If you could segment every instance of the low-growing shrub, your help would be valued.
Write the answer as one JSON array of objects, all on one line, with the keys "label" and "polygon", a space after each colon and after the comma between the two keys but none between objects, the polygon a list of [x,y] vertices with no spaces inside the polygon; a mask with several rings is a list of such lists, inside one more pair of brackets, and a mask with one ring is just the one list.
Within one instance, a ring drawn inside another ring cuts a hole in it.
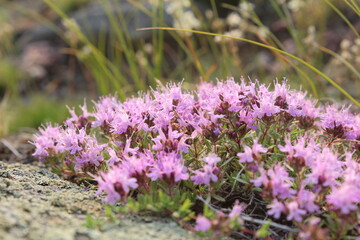
[{"label": "low-growing shrub", "polygon": [[273,239],[284,238],[311,239],[354,239],[359,235],[360,169],[360,116],[351,113],[346,107],[338,108],[332,105],[320,106],[303,92],[290,89],[286,82],[275,82],[272,90],[266,85],[241,79],[240,84],[230,79],[213,84],[201,83],[195,91],[183,91],[181,85],[170,84],[121,102],[114,96],[103,97],[96,102],[94,111],[88,112],[86,105],[81,107],[82,113],[77,115],[74,109],[70,110],[71,117],[61,125],[45,125],[32,143],[37,147],[34,155],[42,161],[52,164],[56,171],[86,179],[98,181],[98,194],[105,193],[105,202],[110,203],[122,202],[121,211],[151,211],[169,214],[186,227],[203,235],[215,237],[231,233],[235,236]]}]

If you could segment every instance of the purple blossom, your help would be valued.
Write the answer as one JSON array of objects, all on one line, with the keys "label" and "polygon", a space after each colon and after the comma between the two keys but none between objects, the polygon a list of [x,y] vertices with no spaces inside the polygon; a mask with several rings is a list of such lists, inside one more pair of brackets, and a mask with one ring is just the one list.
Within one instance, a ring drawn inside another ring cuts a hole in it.
[{"label": "purple blossom", "polygon": [[286,207],[288,211],[288,214],[286,219],[290,221],[290,220],[294,220],[298,222],[301,222],[303,217],[306,213],[306,211],[300,208],[299,203],[295,201],[291,201],[291,202],[286,203]]},{"label": "purple blossom", "polygon": [[303,161],[304,164],[308,165],[308,166],[312,164],[316,157],[318,153],[320,148],[319,144],[315,143],[313,137],[309,136],[302,136],[294,142],[294,145],[292,145],[289,138],[285,138],[285,146],[279,145],[278,146],[279,150],[285,153],[288,153],[287,159],[291,161],[295,161],[296,164],[300,164],[299,162]]},{"label": "purple blossom", "polygon": [[[350,113],[349,109],[344,107],[339,110],[335,106],[317,107],[314,100],[307,98],[306,93],[290,89],[286,82],[275,84],[275,90],[270,92],[269,87],[256,81],[247,83],[242,77],[240,84],[231,78],[225,81],[218,81],[216,85],[203,82],[195,93],[181,91],[181,84],[170,84],[139,96],[130,98],[122,103],[115,97],[104,97],[95,103],[95,111],[90,114],[84,104],[81,114],[77,115],[73,109],[69,109],[71,117],[67,119],[62,127],[48,125],[40,129],[40,134],[34,137],[35,152],[34,156],[42,160],[58,159],[64,163],[65,168],[75,164],[75,170],[87,173],[101,169],[108,169],[108,173],[100,172],[96,179],[99,184],[99,192],[106,192],[106,202],[113,203],[119,200],[126,200],[131,190],[141,186],[147,191],[149,178],[153,181],[165,181],[171,189],[179,181],[191,179],[194,185],[209,185],[238,173],[238,164],[234,163],[226,167],[227,172],[220,171],[218,164],[223,160],[213,152],[197,162],[198,156],[209,150],[198,146],[209,140],[215,143],[214,150],[226,158],[234,156],[233,150],[237,143],[242,144],[243,152],[236,153],[240,163],[246,163],[246,168],[239,174],[249,174],[255,187],[261,187],[264,200],[269,201],[268,214],[278,219],[283,215],[288,220],[299,222],[299,228],[312,227],[312,223],[301,222],[308,215],[333,211],[337,214],[355,216],[359,210],[360,194],[360,166],[357,152],[360,148],[360,116]],[[217,227],[227,229],[219,221],[224,219],[226,224],[233,218],[241,222],[241,214],[245,207],[236,202],[227,219],[222,212],[212,221],[201,215],[197,217],[195,229],[199,231],[221,231]],[[285,140],[285,144],[273,146],[284,140],[279,138],[268,141],[266,147],[258,143],[258,126],[273,124],[270,131],[274,128],[281,134],[286,130],[292,133]],[[244,144],[244,136],[253,136],[254,144],[248,146]],[[204,195],[209,188],[196,186]],[[216,188],[222,184],[214,184],[214,191],[222,190]],[[297,134],[299,128],[306,133]],[[103,140],[108,140],[108,144],[101,144]],[[318,136],[324,132],[326,136]],[[182,183],[175,187],[183,187]]]},{"label": "purple blossom", "polygon": [[187,180],[189,176],[187,172],[187,168],[183,165],[183,161],[176,152],[172,152],[168,153],[164,152],[159,152],[156,156],[156,160],[152,167],[148,170],[150,171],[147,175],[153,181],[160,179],[162,179],[171,185],[181,180]]},{"label": "purple blossom", "polygon": [[259,118],[263,118],[265,116],[270,117],[275,114],[280,112],[281,111],[280,107],[275,105],[275,100],[273,96],[264,85],[260,85],[259,88],[259,93],[260,99],[259,97],[258,104],[253,105],[254,110],[254,114]]},{"label": "purple blossom", "polygon": [[217,174],[218,170],[218,168],[213,166],[207,165],[205,165],[199,170],[194,171],[194,176],[191,177],[191,179],[194,183],[196,185],[202,184],[210,186],[210,182],[217,182],[218,180]]},{"label": "purple blossom", "polygon": [[321,126],[327,134],[331,135],[334,138],[344,138],[348,133],[349,135],[349,130],[352,130],[353,126],[355,123],[355,116],[351,113],[349,112],[349,108],[347,108],[343,107],[343,108],[339,110],[333,106],[328,106],[325,108],[325,112],[321,115],[322,120],[321,122]]},{"label": "purple blossom", "polygon": [[203,160],[206,164],[200,168],[200,169],[193,172],[194,174],[191,178],[195,185],[203,184],[209,186],[211,182],[217,182],[218,180],[217,173],[218,175],[219,169],[216,165],[217,163],[221,161],[221,159],[214,153],[210,153],[208,156],[203,158]]},{"label": "purple blossom", "polygon": [[268,170],[267,174],[271,182],[272,191],[273,195],[279,197],[280,199],[284,199],[292,196],[296,191],[291,188],[291,183],[294,179],[291,177],[289,177],[288,173],[285,168],[286,167],[280,166],[279,164]]},{"label": "purple blossom", "polygon": [[107,162],[109,166],[113,166],[117,163],[120,162],[120,158],[118,157],[116,152],[111,148],[108,148],[107,150],[110,157],[107,161]]},{"label": "purple blossom", "polygon": [[139,147],[131,148],[131,140],[133,139],[129,138],[128,138],[125,143],[125,146],[123,150],[123,156],[127,157],[128,156],[136,155],[138,153]]},{"label": "purple blossom", "polygon": [[233,220],[235,219],[240,223],[244,222],[243,221],[240,216],[243,211],[245,210],[246,206],[247,205],[242,204],[241,205],[237,199],[230,213],[229,214],[229,218]]},{"label": "purple blossom", "polygon": [[297,200],[301,208],[311,213],[311,212],[315,212],[319,210],[320,209],[318,205],[315,204],[315,202],[317,195],[312,192],[303,188],[302,188],[298,191],[297,196]]},{"label": "purple blossom", "polygon": [[124,161],[122,163],[123,168],[128,170],[127,171],[130,173],[131,176],[136,176],[145,175],[148,171],[148,167],[152,165],[151,158],[149,159],[146,155],[142,154],[141,156],[136,156],[134,155],[130,157],[126,157]]},{"label": "purple blossom", "polygon": [[342,211],[340,212],[344,214],[348,214],[352,211],[354,211],[359,209],[358,205],[360,202],[360,190],[359,186],[355,186],[351,184],[349,184],[345,182],[339,187],[333,187],[331,192],[326,198],[328,203],[331,204],[331,209],[338,210]]},{"label": "purple blossom", "polygon": [[80,107],[82,111],[82,115],[78,116],[75,112],[75,110],[68,107],[71,117],[66,120],[65,123],[68,127],[80,128],[87,127],[85,126],[89,123],[89,119],[88,118],[92,116],[92,114],[88,112],[86,103],[84,103],[84,105]]},{"label": "purple blossom", "polygon": [[112,204],[121,199],[125,199],[129,193],[130,189],[135,189],[138,187],[137,180],[134,178],[130,177],[127,170],[119,167],[115,167],[107,173],[100,172],[100,176],[94,178],[97,180],[99,187],[97,194],[104,192],[107,194],[104,202],[111,203]]},{"label": "purple blossom", "polygon": [[279,201],[275,198],[270,205],[268,205],[269,210],[268,211],[267,213],[270,215],[274,216],[274,218],[279,219],[282,213],[284,213],[286,209],[285,205],[281,202]]},{"label": "purple blossom", "polygon": [[211,221],[205,217],[201,215],[198,215],[196,219],[196,223],[195,228],[196,231],[207,232],[209,229],[210,231],[211,225]]},{"label": "purple blossom", "polygon": [[260,154],[263,153],[267,152],[267,149],[260,144],[258,143],[258,139],[254,139],[254,144],[253,142],[252,148],[248,147],[249,146],[244,146],[244,153],[237,153],[237,155],[240,159],[240,161],[241,163],[252,162],[255,160],[259,160],[260,158]]},{"label": "purple blossom", "polygon": [[103,161],[104,157],[102,156],[102,152],[105,148],[108,145],[104,144],[99,145],[95,137],[92,138],[89,138],[84,144],[84,149],[77,155],[76,156],[74,161],[75,165],[75,170],[79,170],[89,165],[99,166],[102,161]]},{"label": "purple blossom", "polygon": [[256,130],[257,128],[256,124],[255,126],[254,124],[256,120],[256,117],[252,111],[248,108],[243,108],[243,109],[239,111],[238,116],[239,120],[239,124],[244,123],[246,124],[246,128],[249,129]]},{"label": "purple blossom", "polygon": [[44,160],[44,158],[49,156],[52,153],[57,154],[63,152],[63,146],[59,143],[59,139],[61,139],[63,135],[63,130],[59,127],[58,126],[52,127],[49,123],[47,126],[39,128],[40,134],[35,136],[34,140],[32,144],[35,145],[35,151],[32,155],[40,159]]},{"label": "purple blossom", "polygon": [[203,158],[203,161],[207,163],[208,165],[212,166],[216,166],[217,163],[221,161],[221,157],[220,159],[215,153],[210,153],[208,156]]},{"label": "purple blossom", "polygon": [[322,152],[317,154],[313,162],[309,165],[311,172],[305,176],[307,177],[305,183],[311,183],[326,187],[327,186],[334,186],[339,184],[337,180],[342,174],[342,168],[341,163],[338,159],[338,156],[333,153],[330,149],[324,148]]},{"label": "purple blossom", "polygon": [[95,120],[92,124],[93,127],[97,127],[100,126],[104,127],[112,123],[116,115],[116,111],[121,108],[121,104],[120,103],[116,97],[104,97],[99,100],[99,101],[95,103],[96,112],[93,115],[95,119]]},{"label": "purple blossom", "polygon": [[65,150],[70,152],[70,154],[74,154],[77,152],[81,151],[83,147],[82,145],[84,144],[85,140],[89,140],[89,138],[86,134],[85,130],[83,129],[78,130],[74,128],[67,128],[64,132],[64,133],[61,140]]},{"label": "purple blossom", "polygon": [[251,181],[255,184],[254,185],[258,187],[262,185],[266,188],[272,191],[272,195],[281,199],[284,199],[290,197],[296,193],[296,191],[295,190],[291,188],[291,183],[289,182],[293,181],[293,178],[289,177],[289,176],[285,168],[278,164],[272,168],[267,171],[265,171],[261,168],[259,168],[260,176],[260,177]]},{"label": "purple blossom", "polygon": [[183,136],[184,134],[172,129],[171,125],[169,125],[169,127],[166,136],[164,132],[160,127],[159,131],[159,135],[155,138],[153,140],[155,144],[153,145],[153,149],[157,151],[161,151],[162,150],[167,152],[176,151],[182,151],[186,153],[188,152],[188,148],[189,146],[184,142],[189,138],[185,136]]},{"label": "purple blossom", "polygon": [[116,110],[115,115],[112,120],[110,125],[111,127],[111,131],[114,133],[118,134],[122,134],[126,132],[131,124],[129,116],[122,108]]},{"label": "purple blossom", "polygon": [[259,171],[260,175],[258,178],[254,179],[253,179],[250,181],[255,184],[253,185],[257,187],[263,186],[261,185],[268,186],[270,182],[270,181],[267,175],[267,171],[262,168],[261,166],[259,169],[258,167],[258,173]]}]

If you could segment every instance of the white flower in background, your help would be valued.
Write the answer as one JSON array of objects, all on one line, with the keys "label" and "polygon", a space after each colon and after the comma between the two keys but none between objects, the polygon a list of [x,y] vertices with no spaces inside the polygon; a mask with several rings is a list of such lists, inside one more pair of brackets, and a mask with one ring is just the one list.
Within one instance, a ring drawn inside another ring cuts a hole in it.
[{"label": "white flower in background", "polygon": [[234,12],[233,12],[229,14],[226,19],[227,24],[231,27],[235,27],[241,25],[242,20],[239,14]]},{"label": "white flower in background", "polygon": [[171,15],[175,14],[176,15],[180,12],[184,11],[184,8],[188,8],[192,5],[191,4],[189,0],[180,0],[182,1],[176,0],[169,0],[164,2],[168,2],[168,3],[165,9],[166,12]]},{"label": "white flower in background", "polygon": [[342,57],[348,60],[350,60],[352,57],[352,53],[351,55],[350,49],[352,45],[351,41],[347,39],[344,39],[340,44],[341,51],[340,54]]},{"label": "white flower in background", "polygon": [[[229,31],[228,31],[223,34],[223,35],[232,37],[241,38],[243,37],[243,31],[239,29],[234,29]],[[220,43],[224,42],[228,42],[232,40],[232,39],[224,37],[216,36],[215,38],[215,42]]]},{"label": "white flower in background", "polygon": [[295,12],[298,11],[305,6],[306,2],[305,0],[290,0],[288,4],[288,8],[293,11]]},{"label": "white flower in background", "polygon": [[355,61],[356,64],[358,64],[360,56],[360,40],[358,39],[352,41],[348,39],[344,39],[340,44],[341,52],[340,50],[340,55],[347,60],[351,61]]},{"label": "white flower in background", "polygon": [[83,46],[77,55],[77,56],[80,60],[84,60],[89,57],[92,53],[92,51],[90,47],[86,45],[84,46]]},{"label": "white flower in background", "polygon": [[346,39],[342,40],[342,41],[340,45],[341,49],[344,50],[348,50],[350,48],[351,44],[350,40]]},{"label": "white flower in background", "polygon": [[212,10],[208,9],[205,11],[205,15],[207,19],[212,19],[214,16],[214,14]]},{"label": "white flower in background", "polygon": [[[176,18],[175,17],[174,26],[176,28],[187,29],[189,30],[196,29],[200,28],[201,24],[199,20],[195,17],[194,13],[190,11],[185,11],[180,17]],[[188,32],[187,35],[191,35],[192,34]]]},{"label": "white flower in background", "polygon": [[254,4],[247,2],[241,2],[239,5],[239,9],[240,13],[243,18],[250,18],[252,13],[253,13],[254,9]]},{"label": "white flower in background", "polygon": [[148,54],[152,54],[153,52],[153,45],[151,43],[147,43],[143,45],[145,46],[143,47],[145,52]]},{"label": "white flower in background", "polygon": [[62,22],[63,27],[64,25],[65,30],[64,37],[69,41],[70,45],[74,46],[75,45],[80,41],[79,37],[79,33],[81,32],[80,28],[75,19],[71,18],[67,19],[63,19]]},{"label": "white flower in background", "polygon": [[[190,0],[165,0],[168,4],[166,5],[165,10],[168,14],[173,16],[174,20],[174,24],[173,24],[175,28],[187,29],[190,30],[199,28],[201,25],[200,21],[195,17],[194,13],[190,10],[191,4]],[[184,33],[187,35],[191,35],[191,33]]]},{"label": "white flower in background", "polygon": [[317,46],[316,37],[316,30],[315,26],[311,25],[313,26],[309,26],[307,32],[308,32],[306,37],[303,39],[303,43],[307,45],[308,46],[312,47],[316,47]]},{"label": "white flower in background", "polygon": [[143,51],[139,50],[136,53],[136,57],[138,61],[138,63],[142,66],[147,66],[148,64],[147,58],[146,57]]},{"label": "white flower in background", "polygon": [[263,38],[266,38],[270,32],[270,31],[266,26],[262,26],[258,28],[257,34]]}]

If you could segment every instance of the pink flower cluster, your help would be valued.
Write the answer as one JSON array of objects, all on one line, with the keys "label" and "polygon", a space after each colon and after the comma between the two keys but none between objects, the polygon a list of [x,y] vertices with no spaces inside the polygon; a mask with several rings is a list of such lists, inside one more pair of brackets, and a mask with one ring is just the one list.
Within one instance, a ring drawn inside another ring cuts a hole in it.
[{"label": "pink flower cluster", "polygon": [[[169,188],[180,187],[181,182],[187,181],[194,189],[202,185],[201,189],[212,189],[220,180],[227,181],[233,172],[249,171],[252,178],[249,183],[262,189],[262,196],[269,203],[267,212],[276,219],[283,216],[288,220],[299,222],[312,215],[332,211],[338,215],[350,219],[360,217],[360,165],[359,160],[360,142],[360,116],[352,113],[346,108],[339,109],[333,106],[317,106],[315,101],[306,97],[306,93],[290,89],[286,82],[274,84],[274,90],[270,90],[270,86],[253,82],[246,83],[243,78],[239,84],[233,78],[216,84],[202,83],[195,92],[186,92],[181,89],[181,85],[171,84],[122,102],[115,97],[104,97],[95,103],[94,112],[89,112],[83,105],[81,114],[77,115],[74,110],[70,110],[71,116],[62,126],[46,125],[35,138],[33,143],[36,148],[34,155],[44,161],[62,161],[66,167],[94,175],[99,185],[99,192],[106,192],[106,202],[114,203],[119,200],[125,200],[134,191],[149,191],[150,182],[162,182],[168,184]],[[202,232],[215,225],[200,215],[197,220],[197,228]]]}]

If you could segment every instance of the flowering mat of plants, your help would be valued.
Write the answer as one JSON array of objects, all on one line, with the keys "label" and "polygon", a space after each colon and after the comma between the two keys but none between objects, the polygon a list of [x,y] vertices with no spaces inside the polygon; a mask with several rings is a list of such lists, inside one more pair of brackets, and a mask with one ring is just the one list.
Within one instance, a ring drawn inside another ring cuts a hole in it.
[{"label": "flowering mat of plants", "polygon": [[98,183],[98,194],[103,194],[105,203],[114,204],[109,207],[114,212],[158,212],[172,217],[185,228],[214,239],[226,235],[246,239],[359,239],[360,203],[360,116],[353,114],[345,107],[339,108],[331,105],[321,106],[303,92],[290,89],[286,82],[278,83],[268,86],[255,82],[236,82],[232,79],[215,83],[201,83],[195,91],[183,91],[181,85],[170,84],[121,102],[114,96],[103,97],[96,102],[94,111],[88,112],[86,105],[81,107],[81,114],[76,114],[74,109],[70,109],[71,117],[61,125],[45,125],[33,141],[36,148],[34,156],[50,164],[56,172],[69,175],[75,180],[91,187]]}]

